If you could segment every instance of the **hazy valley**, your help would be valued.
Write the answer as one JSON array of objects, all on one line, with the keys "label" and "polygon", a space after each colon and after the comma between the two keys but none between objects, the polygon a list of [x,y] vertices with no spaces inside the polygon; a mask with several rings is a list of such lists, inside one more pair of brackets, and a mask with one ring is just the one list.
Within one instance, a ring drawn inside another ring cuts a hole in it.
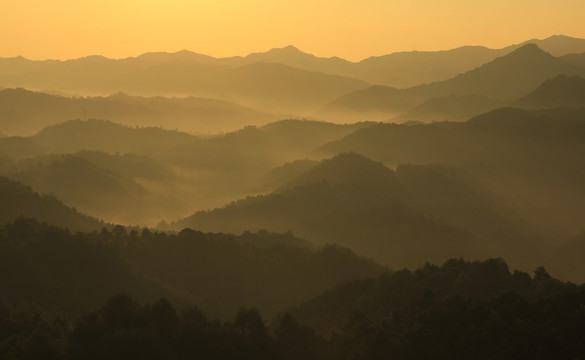
[{"label": "hazy valley", "polygon": [[[291,359],[474,358],[475,350],[484,355],[476,358],[514,358],[513,353],[542,358],[582,355],[585,296],[585,97],[585,39],[555,36],[495,49],[467,46],[445,51],[399,52],[354,62],[335,57],[317,57],[290,46],[241,57],[214,57],[187,51],[151,53],[120,59],[92,56],[70,60],[29,60],[22,57],[0,59],[0,324],[0,354],[0,358],[34,358],[34,354],[66,358],[187,358],[196,353],[204,358]],[[550,346],[539,352],[533,345],[538,339]]]}]

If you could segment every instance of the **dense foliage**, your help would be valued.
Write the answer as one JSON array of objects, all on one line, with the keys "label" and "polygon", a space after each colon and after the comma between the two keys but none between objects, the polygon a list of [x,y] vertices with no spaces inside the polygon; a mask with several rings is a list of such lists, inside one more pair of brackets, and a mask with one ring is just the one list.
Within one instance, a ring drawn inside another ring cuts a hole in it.
[{"label": "dense foliage", "polygon": [[[165,299],[144,305],[124,294],[114,296],[103,305],[71,322],[58,318],[51,319],[37,310],[13,308],[5,302],[0,305],[0,357],[4,359],[183,359],[192,358],[215,359],[414,359],[432,358],[443,359],[519,359],[575,359],[585,355],[585,334],[581,331],[585,325],[585,288],[561,282],[550,277],[544,268],[537,268],[533,277],[521,272],[510,273],[503,261],[497,259],[471,263],[452,259],[440,267],[428,264],[414,272],[403,271],[373,279],[346,284],[324,295],[329,307],[319,309],[323,315],[343,308],[345,322],[326,333],[316,331],[296,320],[304,314],[297,311],[279,316],[269,328],[257,309],[241,307],[230,321],[211,320],[195,305],[179,311]],[[354,298],[369,308],[346,304],[347,298]],[[304,306],[324,301],[321,297]]]},{"label": "dense foliage", "polygon": [[312,298],[341,281],[376,276],[387,270],[374,262],[359,257],[349,250],[338,246],[313,247],[289,233],[277,234],[261,231],[257,233],[246,232],[239,236],[223,234],[204,233],[186,229],[177,234],[169,234],[141,229],[128,229],[118,225],[111,230],[103,229],[99,232],[71,234],[68,230],[40,223],[31,219],[21,218],[0,228],[0,290],[13,303],[32,302],[53,313],[77,315],[97,306],[115,293],[125,292],[141,301],[153,301],[163,296],[177,304],[196,303],[215,316],[228,317],[241,306],[255,306],[270,316],[282,308]]}]

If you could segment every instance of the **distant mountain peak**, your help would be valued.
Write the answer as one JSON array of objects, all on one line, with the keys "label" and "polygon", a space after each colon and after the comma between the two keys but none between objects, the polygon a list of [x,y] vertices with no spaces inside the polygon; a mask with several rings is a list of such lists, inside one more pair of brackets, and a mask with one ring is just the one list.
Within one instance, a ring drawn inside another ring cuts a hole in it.
[{"label": "distant mountain peak", "polygon": [[104,56],[100,55],[90,55],[88,56],[82,57],[74,60],[72,61],[77,61],[94,62],[98,62],[109,61],[110,59]]},{"label": "distant mountain peak", "polygon": [[300,52],[300,50],[296,47],[293,45],[288,45],[284,47],[283,46],[282,50],[292,51],[296,51]]},{"label": "distant mountain peak", "polygon": [[556,39],[575,39],[575,38],[568,36],[560,34],[557,34],[555,35],[550,36],[547,38],[543,40]]},{"label": "distant mountain peak", "polygon": [[280,48],[273,48],[267,51],[265,54],[279,54],[291,56],[294,55],[308,55],[296,47],[292,45],[287,45],[287,46]]},{"label": "distant mountain peak", "polygon": [[527,56],[536,55],[540,55],[545,54],[550,56],[550,54],[541,49],[537,44],[532,43],[528,43],[522,46],[521,46],[509,54],[513,56],[514,55],[518,56],[519,55]]},{"label": "distant mountain peak", "polygon": [[184,50],[180,50],[174,53],[177,54],[184,54],[182,55],[189,54],[197,54],[194,52],[189,50],[183,49]]},{"label": "distant mountain peak", "polygon": [[519,47],[513,51],[490,62],[481,67],[491,67],[497,64],[500,66],[512,66],[517,68],[518,66],[525,67],[530,63],[534,64],[538,63],[548,64],[549,65],[556,60],[551,54],[543,50],[537,45],[533,43],[528,43]]},{"label": "distant mountain peak", "polygon": [[136,59],[144,60],[167,61],[177,60],[180,61],[203,60],[213,60],[214,58],[210,56],[202,54],[187,50],[182,50],[174,52],[149,52],[139,55]]}]

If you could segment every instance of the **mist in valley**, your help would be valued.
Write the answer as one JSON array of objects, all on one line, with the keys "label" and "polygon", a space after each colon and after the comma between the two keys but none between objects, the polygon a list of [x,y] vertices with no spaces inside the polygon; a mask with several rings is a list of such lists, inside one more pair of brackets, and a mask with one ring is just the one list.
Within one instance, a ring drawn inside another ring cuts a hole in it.
[{"label": "mist in valley", "polygon": [[20,56],[0,59],[0,358],[132,358],[303,359],[464,358],[577,358],[585,353],[582,331],[585,298],[585,60],[585,39],[554,35],[500,48],[465,46],[443,51],[397,52],[356,61],[311,55],[291,46],[234,57],[215,57],[188,51],[147,53],[126,59],[91,56],[68,60],[30,60]]}]

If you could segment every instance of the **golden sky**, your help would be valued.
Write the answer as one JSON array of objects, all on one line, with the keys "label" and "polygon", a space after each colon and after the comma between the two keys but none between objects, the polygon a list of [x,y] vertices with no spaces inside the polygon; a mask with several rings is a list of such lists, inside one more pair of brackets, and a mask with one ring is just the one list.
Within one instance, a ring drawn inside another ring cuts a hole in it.
[{"label": "golden sky", "polygon": [[61,59],[75,58],[95,54],[116,58],[135,56],[148,51],[176,51],[184,49],[219,57],[246,54],[292,44],[304,51],[320,56],[337,56],[352,60],[399,51],[448,49],[463,45],[483,45],[496,48],[534,38],[543,38],[556,34],[585,38],[585,0],[315,0],[101,0],[0,0],[0,57],[23,56],[34,59],[56,58]]}]

